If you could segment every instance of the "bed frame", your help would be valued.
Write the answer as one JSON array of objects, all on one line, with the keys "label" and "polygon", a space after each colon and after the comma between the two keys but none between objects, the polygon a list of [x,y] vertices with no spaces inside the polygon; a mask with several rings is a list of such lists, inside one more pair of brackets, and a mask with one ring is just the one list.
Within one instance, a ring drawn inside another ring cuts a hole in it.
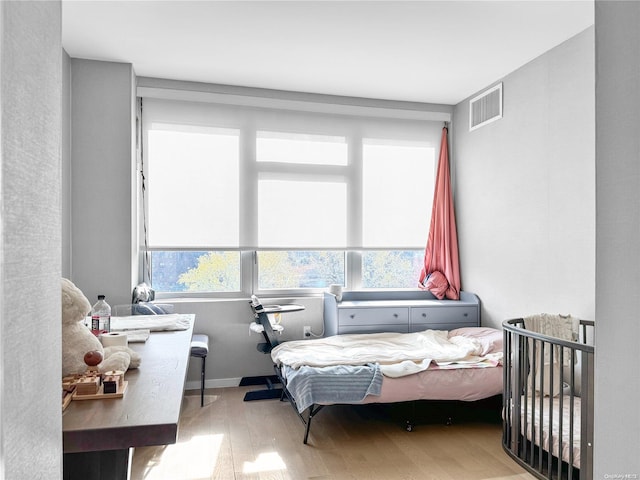
[{"label": "bed frame", "polygon": [[[271,389],[272,393],[277,393],[277,395],[259,398],[279,398],[281,402],[287,399],[305,427],[303,443],[307,445],[312,419],[327,405],[319,404],[313,404],[302,412],[298,411],[295,399],[288,389],[286,379],[280,367],[274,364],[275,375],[272,382],[282,384],[282,389]],[[487,408],[494,409],[499,416],[500,402],[500,394],[473,401],[447,400],[409,400],[401,403],[409,406],[409,417],[402,424],[407,431],[412,431],[416,420],[416,403],[457,404],[478,405],[480,410]],[[260,350],[267,354],[279,344],[279,339],[273,330],[269,319],[262,306],[256,297],[255,302],[250,304],[256,322],[263,326],[263,334],[265,342]],[[457,311],[468,307],[462,306],[455,310],[464,321],[453,321],[445,325],[450,329],[467,326],[468,311]],[[387,331],[386,325],[375,325],[369,333]],[[445,422],[451,425],[453,414],[447,413],[445,417]],[[477,326],[478,319],[472,315],[471,326]],[[429,305],[430,310],[440,310],[437,305]],[[372,306],[370,302],[365,307],[368,311]],[[477,303],[471,306],[472,310],[478,307]],[[410,308],[403,304],[400,308]]]},{"label": "bed frame", "polygon": [[[503,322],[504,340],[503,449],[517,462],[536,477],[542,479],[591,480],[593,473],[593,385],[594,347],[586,343],[593,339],[594,321],[580,320],[580,338],[577,342],[567,341],[530,331],[524,328],[524,320],[520,318]],[[548,363],[564,366],[556,369],[544,367],[545,354]]]},{"label": "bed frame", "polygon": [[290,393],[286,386],[286,381],[280,367],[274,365],[276,375],[282,385],[282,394],[280,399],[281,401],[288,400],[305,427],[303,441],[304,445],[308,444],[308,440],[311,424],[312,421],[316,414],[320,412],[326,405],[317,405],[315,404],[306,409],[307,414],[306,418],[303,411],[301,414],[298,410],[295,399]]},{"label": "bed frame", "polygon": [[[407,432],[413,431],[415,425],[422,422],[419,418],[429,418],[429,424],[434,422],[452,425],[457,418],[481,418],[496,423],[500,421],[500,410],[502,403],[502,394],[492,396],[473,401],[455,400],[431,400],[425,399],[404,401],[392,403],[354,403],[349,405],[360,406],[371,406],[390,405],[398,408],[393,416]],[[281,401],[288,400],[296,414],[304,425],[304,432],[303,443],[307,445],[312,421],[317,414],[326,407],[337,404],[313,404],[304,411],[299,413],[295,399],[286,386],[286,379],[279,366],[274,365],[276,376],[282,385]],[[427,412],[418,411],[418,406],[423,405],[427,407]]]},{"label": "bed frame", "polygon": [[[380,413],[380,405],[393,405],[392,410],[387,410],[384,415],[391,414],[406,431],[413,431],[414,425],[426,419],[428,423],[439,422],[449,425],[460,418],[482,418],[496,422],[500,422],[500,414],[502,403],[502,366],[477,369],[478,373],[483,373],[498,369],[497,375],[481,376],[483,387],[470,385],[473,393],[467,393],[462,397],[449,399],[436,397],[424,397],[420,393],[413,399],[400,394],[398,399],[377,401],[367,398],[361,402],[345,402],[351,405],[377,405]],[[334,405],[338,403],[312,403],[302,411],[298,409],[300,405],[289,388],[285,366],[274,364],[275,377],[278,383],[282,385],[280,401],[287,400],[304,425],[304,432],[303,443],[307,445],[312,422],[316,415],[327,406]],[[424,371],[414,375],[438,375],[432,379],[439,383],[438,378],[460,373],[461,369],[445,370],[436,371]],[[270,342],[275,348],[277,339],[271,339],[269,334],[270,328],[269,319],[264,315],[257,315],[257,320],[265,326],[265,338],[270,338]],[[499,378],[498,389],[492,392],[485,392],[485,385],[490,385]],[[419,409],[418,405],[427,405],[426,411]],[[405,388],[395,384],[391,391],[395,391],[395,388]],[[393,382],[401,379],[385,379]]]}]

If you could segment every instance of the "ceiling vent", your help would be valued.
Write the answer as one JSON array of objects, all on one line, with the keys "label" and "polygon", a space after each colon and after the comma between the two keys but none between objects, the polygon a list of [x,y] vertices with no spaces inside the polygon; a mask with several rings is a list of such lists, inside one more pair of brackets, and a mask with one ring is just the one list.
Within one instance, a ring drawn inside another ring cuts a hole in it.
[{"label": "ceiling vent", "polygon": [[502,82],[470,100],[469,117],[469,127],[471,131],[502,118]]}]

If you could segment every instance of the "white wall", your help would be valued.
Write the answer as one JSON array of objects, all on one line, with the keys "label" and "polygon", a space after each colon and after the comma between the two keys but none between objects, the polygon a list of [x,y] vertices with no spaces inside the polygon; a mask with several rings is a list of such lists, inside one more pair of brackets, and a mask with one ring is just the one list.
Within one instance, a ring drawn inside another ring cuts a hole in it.
[{"label": "white wall", "polygon": [[452,161],[454,166],[455,196],[463,289],[478,294],[482,302],[482,324],[499,328],[503,320],[535,313],[570,313],[579,317],[593,319],[595,314],[595,248],[594,31],[592,27],[503,78],[503,119],[471,132],[468,127],[468,99],[457,105],[454,112]]},{"label": "white wall", "polygon": [[43,2],[0,2],[0,105],[2,112],[0,131],[0,202],[2,209],[0,220],[0,380],[0,479],[62,479],[61,409],[60,403],[61,341],[60,335],[61,193],[61,9],[59,1]]},{"label": "white wall", "polygon": [[637,478],[640,474],[640,405],[640,383],[637,340],[640,336],[640,176],[640,29],[640,2],[597,1],[595,10],[597,87],[596,92],[596,188],[597,200],[596,303],[595,414],[594,479],[611,478]]}]

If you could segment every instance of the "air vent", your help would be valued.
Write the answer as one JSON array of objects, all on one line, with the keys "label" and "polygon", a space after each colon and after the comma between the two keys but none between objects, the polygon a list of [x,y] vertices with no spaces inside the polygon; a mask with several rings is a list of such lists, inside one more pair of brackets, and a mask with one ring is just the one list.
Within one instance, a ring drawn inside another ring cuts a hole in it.
[{"label": "air vent", "polygon": [[469,120],[470,124],[470,131],[474,130],[502,118],[502,82],[470,100],[470,116]]}]

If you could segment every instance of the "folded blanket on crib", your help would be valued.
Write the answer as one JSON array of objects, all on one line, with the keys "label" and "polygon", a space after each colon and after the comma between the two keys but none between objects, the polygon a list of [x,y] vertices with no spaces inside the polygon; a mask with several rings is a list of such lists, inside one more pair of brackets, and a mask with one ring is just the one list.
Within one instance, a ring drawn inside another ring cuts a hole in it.
[{"label": "folded blanket on crib", "polygon": [[[563,353],[562,366],[560,360],[562,347],[558,345],[547,345],[542,356],[540,345],[536,349],[534,357],[532,345],[535,340],[529,339],[530,346],[529,353],[529,362],[535,366],[536,372],[535,379],[529,374],[529,387],[533,388],[535,382],[535,390],[545,395],[550,395],[553,389],[553,397],[562,393],[561,374],[561,366],[568,367],[572,366],[570,349],[565,348]],[[526,329],[562,340],[573,341],[578,340],[579,319],[568,315],[559,315],[543,313],[522,318]],[[553,386],[550,382],[553,374]]]},{"label": "folded blanket on crib", "polygon": [[368,395],[380,395],[382,384],[382,374],[378,365],[371,364],[363,366],[346,366],[342,365],[316,368],[305,366],[295,369],[285,366],[283,371],[287,384],[287,388],[295,400],[296,408],[301,413],[313,404],[324,404],[353,403],[362,401]]},{"label": "folded blanket on crib", "polygon": [[524,318],[525,329],[563,340],[574,341],[578,340],[579,319],[568,315],[560,315],[543,313],[543,314],[532,315]]},{"label": "folded blanket on crib", "polygon": [[[579,319],[568,315],[559,315],[542,313],[544,314],[533,315],[523,318],[525,327],[528,330],[546,335],[558,339],[570,341],[578,341]],[[565,349],[563,363],[564,366],[570,366],[571,362],[569,349]],[[544,353],[544,360],[545,364],[551,363],[551,348],[547,348]],[[560,354],[560,347],[554,346],[554,363],[559,362]]]},{"label": "folded blanket on crib", "polygon": [[384,376],[398,377],[426,370],[432,362],[443,368],[477,368],[497,366],[502,358],[502,352],[493,353],[482,356],[483,347],[477,339],[460,336],[448,337],[448,331],[426,330],[422,332],[410,333],[383,333],[338,335],[319,339],[291,341],[279,345],[272,350],[271,355],[274,363],[299,368],[304,365],[318,367],[341,365],[362,365],[378,363]]}]

